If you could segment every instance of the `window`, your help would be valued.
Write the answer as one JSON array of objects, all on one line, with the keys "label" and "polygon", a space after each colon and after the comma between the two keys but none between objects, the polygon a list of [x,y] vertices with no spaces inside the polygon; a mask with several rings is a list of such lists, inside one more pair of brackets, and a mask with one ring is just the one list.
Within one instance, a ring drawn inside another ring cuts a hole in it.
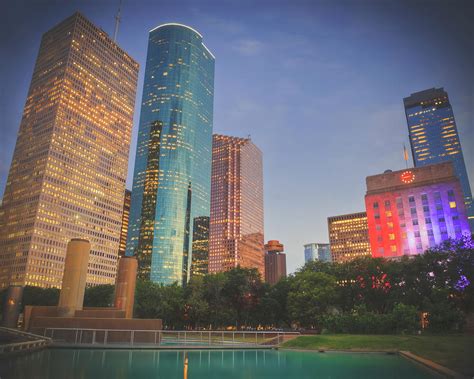
[{"label": "window", "polygon": [[414,225],[418,225],[418,220],[416,219],[413,220],[413,225],[416,226]]},{"label": "window", "polygon": [[395,234],[394,233],[390,233],[389,236],[389,240],[395,240]]},{"label": "window", "polygon": [[376,229],[377,231],[381,231],[381,225],[376,225]]},{"label": "window", "polygon": [[445,222],[445,218],[443,217],[441,217],[437,220],[440,222],[444,223]]},{"label": "window", "polygon": [[423,204],[427,204],[428,203],[428,199],[427,194],[422,194],[421,196],[422,202]]},{"label": "window", "polygon": [[380,207],[379,206],[378,202],[374,202],[373,204],[373,208],[375,209]]},{"label": "window", "polygon": [[450,208],[456,208],[456,202],[455,201],[451,201],[449,202]]},{"label": "window", "polygon": [[393,228],[394,227],[393,222],[387,222],[387,226],[390,228]]},{"label": "window", "polygon": [[414,234],[415,237],[418,238],[420,237],[420,232],[419,231],[415,231]]},{"label": "window", "polygon": [[417,213],[416,208],[411,208],[410,211],[411,214],[416,214]]},{"label": "window", "polygon": [[392,216],[392,212],[390,211],[386,211],[385,213],[386,217],[391,217]]},{"label": "window", "polygon": [[415,200],[414,196],[410,196],[409,198],[409,202],[411,203],[415,203]]},{"label": "window", "polygon": [[396,252],[397,250],[396,245],[391,245],[390,248],[392,253]]},{"label": "window", "polygon": [[430,211],[429,207],[430,206],[423,206],[423,211],[429,213],[429,209]]},{"label": "window", "polygon": [[390,210],[391,205],[389,200],[386,200],[384,206],[385,204],[385,209],[388,210]]},{"label": "window", "polygon": [[431,223],[431,218],[425,218],[425,223],[427,224],[431,224],[432,222]]},{"label": "window", "polygon": [[449,200],[454,200],[454,190],[453,191],[452,189],[447,191]]},{"label": "window", "polygon": [[433,230],[432,229],[428,229],[427,231],[427,235],[430,236],[434,236]]}]

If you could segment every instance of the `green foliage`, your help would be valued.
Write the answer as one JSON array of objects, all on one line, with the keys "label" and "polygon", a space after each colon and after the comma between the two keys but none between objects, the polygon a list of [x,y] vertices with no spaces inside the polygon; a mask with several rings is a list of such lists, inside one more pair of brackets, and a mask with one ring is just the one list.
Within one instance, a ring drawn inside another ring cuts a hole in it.
[{"label": "green foliage", "polygon": [[25,286],[23,294],[22,306],[31,305],[54,306],[58,304],[60,291],[56,288],[43,288],[31,286]]},{"label": "green foliage", "polygon": [[115,286],[111,285],[97,285],[99,286],[88,287],[85,289],[84,300],[84,304],[83,302],[84,307],[108,307],[113,306],[114,290]]},{"label": "green foliage", "polygon": [[[165,328],[203,328],[288,327],[294,326],[338,333],[414,333],[419,330],[421,313],[428,313],[429,332],[462,331],[465,315],[474,311],[474,244],[471,238],[466,237],[459,240],[449,241],[420,255],[393,260],[361,258],[345,263],[310,262],[294,274],[272,286],[263,282],[257,270],[238,267],[230,271],[193,278],[184,288],[176,284],[165,286],[141,279],[137,281],[135,300],[135,318],[162,318]],[[23,305],[57,305],[60,290],[26,286],[24,295]],[[86,289],[84,306],[111,306],[114,286],[97,286]]]},{"label": "green foliage", "polygon": [[288,294],[288,307],[291,318],[301,325],[316,327],[318,315],[325,313],[329,306],[335,302],[337,295],[337,288],[336,279],[331,275],[321,272],[317,272],[305,270],[294,277],[291,283],[291,288]]}]

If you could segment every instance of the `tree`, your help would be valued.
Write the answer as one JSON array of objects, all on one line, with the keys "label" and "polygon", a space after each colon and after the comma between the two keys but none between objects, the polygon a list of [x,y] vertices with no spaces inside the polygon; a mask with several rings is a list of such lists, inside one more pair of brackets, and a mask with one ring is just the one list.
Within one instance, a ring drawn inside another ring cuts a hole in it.
[{"label": "tree", "polygon": [[291,289],[288,295],[288,308],[291,318],[300,324],[314,328],[317,326],[317,321],[318,317],[326,312],[330,305],[337,304],[337,286],[336,279],[331,275],[321,272],[314,272],[305,270],[296,274],[291,283]]},{"label": "tree", "polygon": [[84,298],[84,307],[109,307],[113,305],[114,293],[115,285],[99,285],[95,286],[86,288]]}]

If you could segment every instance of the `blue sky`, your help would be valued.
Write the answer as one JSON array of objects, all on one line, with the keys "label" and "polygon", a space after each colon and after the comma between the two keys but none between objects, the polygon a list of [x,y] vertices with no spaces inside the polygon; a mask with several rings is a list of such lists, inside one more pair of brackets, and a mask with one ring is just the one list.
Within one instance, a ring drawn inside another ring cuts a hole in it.
[{"label": "blue sky", "polygon": [[[328,241],[327,216],[364,210],[365,176],[404,167],[402,145],[408,142],[402,99],[413,92],[433,87],[443,87],[448,91],[454,110],[469,175],[472,183],[474,173],[474,2],[453,0],[439,1],[297,1],[141,1],[123,0],[122,21],[117,42],[141,64],[127,187],[131,187],[148,31],[163,22],[179,22],[192,26],[204,35],[204,42],[216,57],[214,132],[244,137],[249,135],[264,153],[265,209],[265,239],[278,239],[285,245],[289,272],[304,264],[303,243]],[[0,27],[1,79],[0,106],[0,194],[3,193],[21,116],[41,36],[47,30],[77,10],[112,35],[118,1],[18,1],[3,5],[4,17]]]}]

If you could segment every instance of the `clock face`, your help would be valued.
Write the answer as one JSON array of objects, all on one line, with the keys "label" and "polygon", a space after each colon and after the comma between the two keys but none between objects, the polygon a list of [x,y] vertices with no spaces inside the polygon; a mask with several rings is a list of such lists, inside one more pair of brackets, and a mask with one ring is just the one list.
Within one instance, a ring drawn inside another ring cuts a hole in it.
[{"label": "clock face", "polygon": [[406,184],[412,183],[414,181],[415,177],[414,173],[411,171],[407,170],[402,173],[400,177],[402,182]]}]

